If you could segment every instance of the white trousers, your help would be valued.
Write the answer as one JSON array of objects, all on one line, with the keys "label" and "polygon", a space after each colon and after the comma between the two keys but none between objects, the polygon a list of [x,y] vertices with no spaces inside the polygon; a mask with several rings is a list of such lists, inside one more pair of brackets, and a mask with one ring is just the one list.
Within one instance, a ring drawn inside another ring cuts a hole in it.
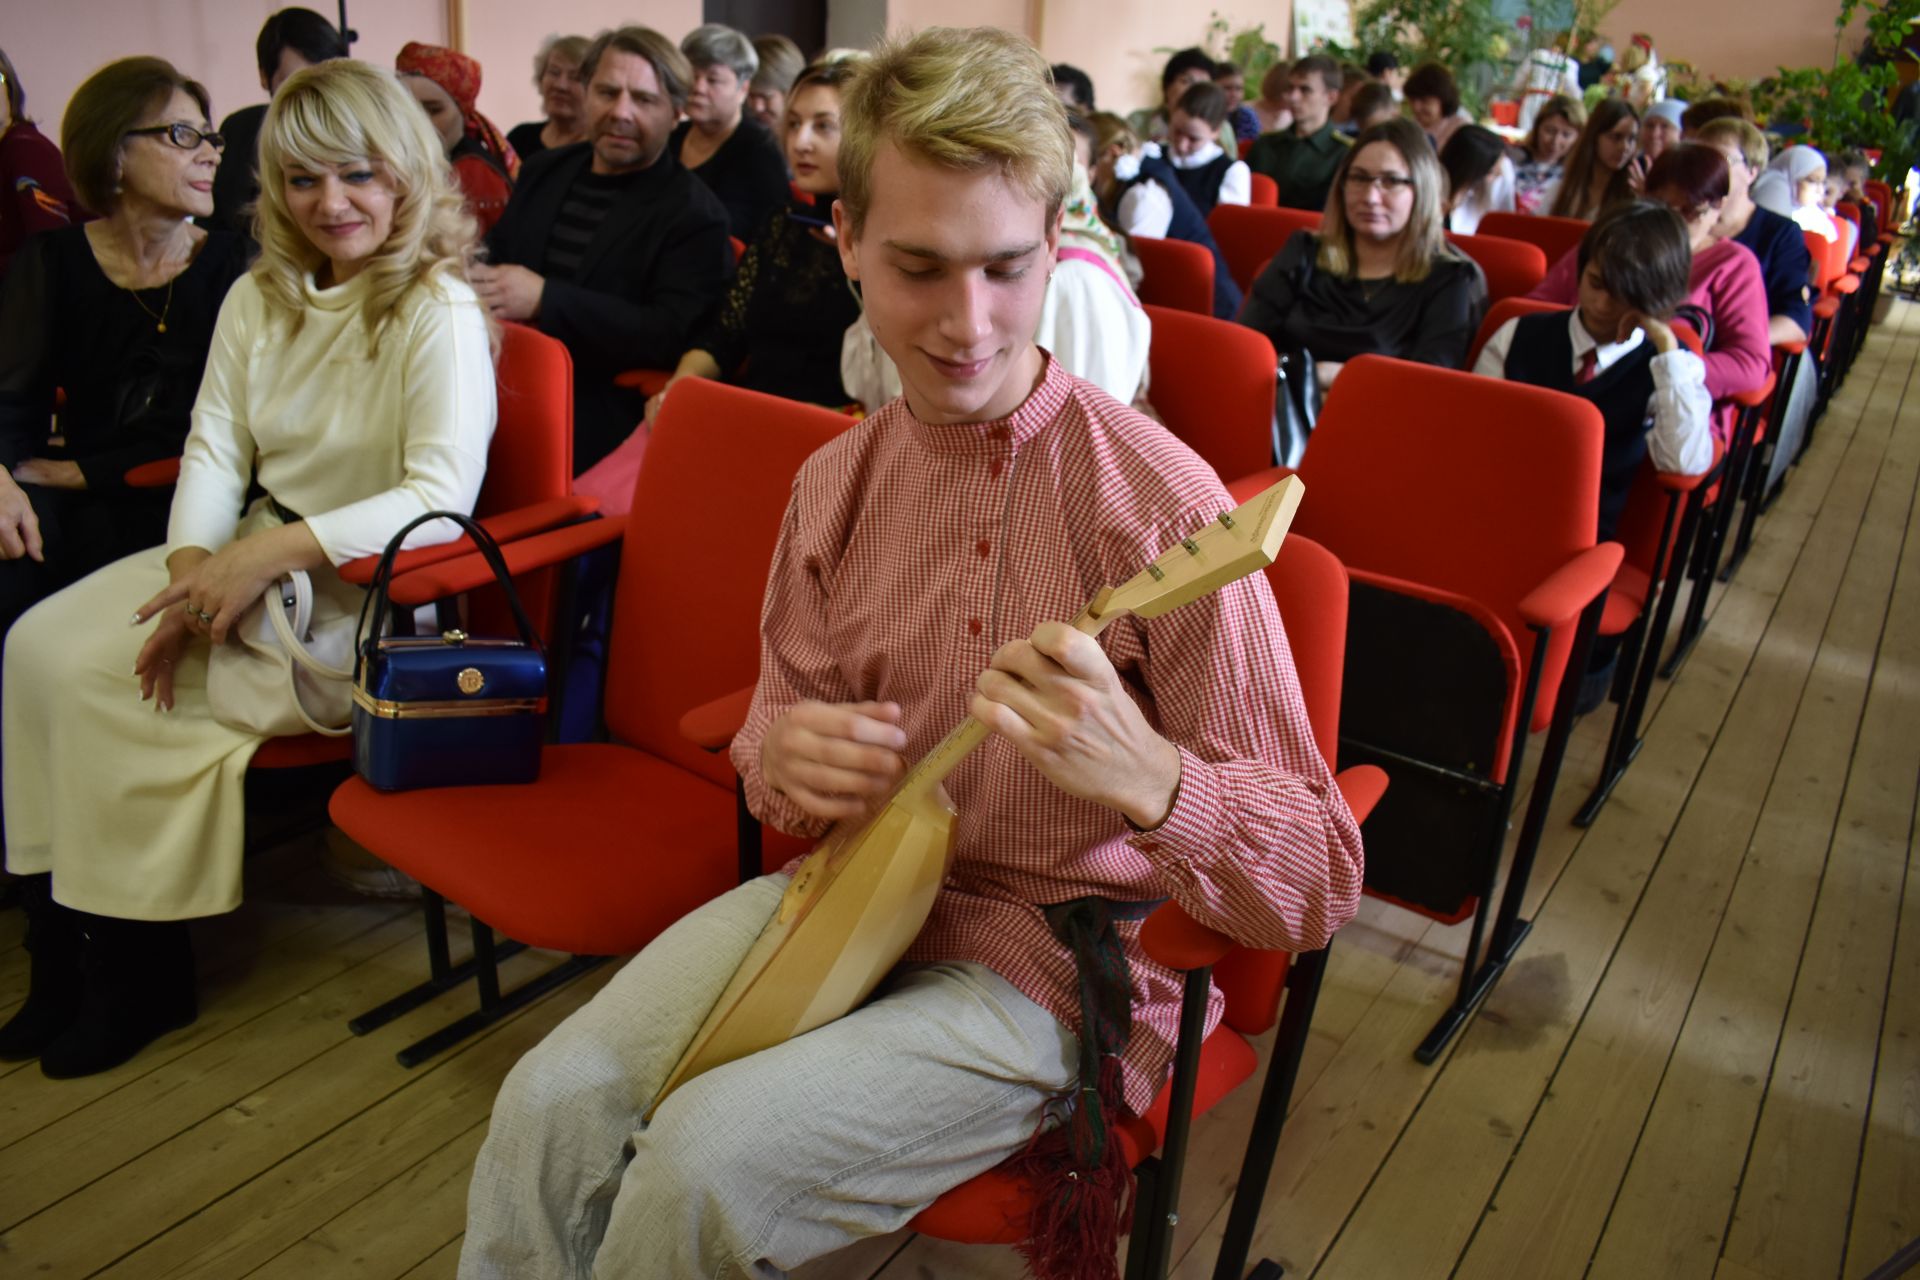
[{"label": "white trousers", "polygon": [[794,1040],[701,1076],[675,1091],[644,1126],[639,1118],[779,901],[787,879],[769,875],[721,896],[664,931],[598,994],[520,1061],[503,1084],[474,1174],[459,1275],[467,1280],[772,1278],[861,1238],[897,1230],[943,1191],[995,1165],[1024,1145],[1044,1118],[1046,1103],[1077,1077],[1077,1043],[1059,1022],[990,970],[975,964],[919,966],[903,971],[857,1012]]}]

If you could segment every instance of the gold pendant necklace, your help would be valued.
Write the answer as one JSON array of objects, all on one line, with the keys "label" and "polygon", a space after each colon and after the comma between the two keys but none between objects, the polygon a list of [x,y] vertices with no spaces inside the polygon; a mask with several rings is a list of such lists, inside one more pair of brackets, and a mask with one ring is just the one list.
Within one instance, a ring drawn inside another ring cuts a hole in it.
[{"label": "gold pendant necklace", "polygon": [[140,299],[139,292],[129,287],[126,290],[143,312],[156,321],[156,332],[164,335],[167,331],[166,318],[169,313],[173,294],[174,280],[169,280],[167,287],[167,295],[161,312],[157,315]]}]

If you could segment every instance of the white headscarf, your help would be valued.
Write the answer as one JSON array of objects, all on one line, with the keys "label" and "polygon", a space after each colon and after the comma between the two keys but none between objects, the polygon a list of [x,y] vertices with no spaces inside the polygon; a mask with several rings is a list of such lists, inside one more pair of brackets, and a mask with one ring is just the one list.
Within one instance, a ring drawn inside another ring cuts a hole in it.
[{"label": "white headscarf", "polygon": [[1751,189],[1751,196],[1757,204],[1783,216],[1793,217],[1799,204],[1797,196],[1800,184],[1816,170],[1827,168],[1826,156],[1816,148],[1805,145],[1797,145],[1783,150],[1770,164]]}]

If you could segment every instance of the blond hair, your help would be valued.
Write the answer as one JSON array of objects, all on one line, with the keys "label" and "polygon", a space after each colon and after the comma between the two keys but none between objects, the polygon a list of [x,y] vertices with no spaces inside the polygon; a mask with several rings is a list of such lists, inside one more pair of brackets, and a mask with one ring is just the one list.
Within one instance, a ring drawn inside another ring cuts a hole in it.
[{"label": "blond hair", "polygon": [[261,128],[259,146],[261,192],[255,215],[255,234],[262,251],[251,271],[271,311],[285,315],[297,333],[306,309],[305,278],[328,260],[297,226],[285,197],[288,166],[316,173],[360,160],[374,165],[394,190],[390,235],[361,270],[369,282],[362,312],[371,350],[377,346],[382,330],[415,287],[442,275],[465,281],[465,263],[475,246],[478,225],[468,213],[439,137],[413,98],[392,73],[359,61],[340,59],[319,63],[291,75],[274,96]]},{"label": "blond hair", "polygon": [[1445,239],[1442,208],[1446,179],[1434,150],[1419,126],[1403,116],[1374,125],[1361,133],[1342,158],[1334,177],[1323,216],[1317,264],[1324,272],[1342,278],[1352,278],[1357,270],[1354,235],[1345,212],[1346,175],[1361,150],[1376,142],[1390,145],[1402,157],[1413,183],[1413,206],[1399,243],[1393,278],[1404,284],[1426,280],[1436,260],[1457,258],[1461,256]]},{"label": "blond hair", "polygon": [[1050,66],[1030,42],[998,28],[932,28],[907,38],[885,41],[843,92],[843,135],[839,150],[840,196],[854,236],[859,234],[872,199],[872,163],[883,141],[940,166],[966,171],[997,170],[1017,188],[1043,204],[1050,225],[1071,186],[1074,152],[1066,112],[1052,89]]},{"label": "blond hair", "polygon": [[1710,121],[1695,131],[1692,140],[1710,146],[1729,142],[1737,148],[1754,174],[1758,175],[1767,169],[1769,158],[1769,146],[1765,134],[1751,122],[1739,117],[1722,117]]}]

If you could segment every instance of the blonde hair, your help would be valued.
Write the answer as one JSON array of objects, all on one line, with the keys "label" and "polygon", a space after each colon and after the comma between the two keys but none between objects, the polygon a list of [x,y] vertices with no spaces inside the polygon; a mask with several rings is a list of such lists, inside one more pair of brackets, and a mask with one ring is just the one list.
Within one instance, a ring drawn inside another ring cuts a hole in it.
[{"label": "blonde hair", "polygon": [[262,125],[259,146],[261,193],[255,215],[255,234],[262,251],[251,271],[271,310],[285,315],[297,333],[306,309],[305,277],[328,260],[298,227],[287,204],[285,185],[288,165],[316,172],[363,159],[378,166],[395,196],[389,237],[362,269],[369,283],[362,311],[371,351],[384,328],[414,287],[440,276],[465,280],[465,263],[477,241],[477,223],[468,213],[439,137],[412,97],[392,73],[359,61],[340,59],[316,64],[291,76],[274,96]]},{"label": "blonde hair", "polygon": [[1692,140],[1710,146],[1731,142],[1740,152],[1755,176],[1766,170],[1769,162],[1769,145],[1765,134],[1749,121],[1736,117],[1723,117],[1708,122],[1695,131]]},{"label": "blonde hair", "polygon": [[872,198],[872,164],[883,140],[940,166],[966,171],[994,169],[1045,207],[1049,225],[1061,207],[1072,181],[1074,153],[1066,112],[1052,88],[1049,64],[1029,41],[997,28],[932,28],[904,39],[884,41],[868,63],[843,91],[843,135],[839,151],[840,195],[853,235],[859,235]]},{"label": "blonde hair", "polygon": [[1377,142],[1389,145],[1401,156],[1413,181],[1414,203],[1400,241],[1393,278],[1402,283],[1425,281],[1437,260],[1462,257],[1445,239],[1442,210],[1446,178],[1427,136],[1413,120],[1401,117],[1379,123],[1362,132],[1342,158],[1334,177],[1323,216],[1317,265],[1330,275],[1352,279],[1357,267],[1353,233],[1345,212],[1346,176],[1356,157],[1366,147]]}]

